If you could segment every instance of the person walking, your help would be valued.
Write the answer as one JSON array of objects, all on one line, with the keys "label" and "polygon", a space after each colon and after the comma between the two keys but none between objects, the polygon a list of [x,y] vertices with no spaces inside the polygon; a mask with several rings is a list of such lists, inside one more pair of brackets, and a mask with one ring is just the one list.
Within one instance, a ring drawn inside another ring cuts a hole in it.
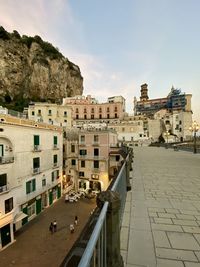
[{"label": "person walking", "polygon": [[74,225],[72,224],[70,224],[70,232],[73,233],[74,233]]},{"label": "person walking", "polygon": [[74,224],[77,225],[78,223],[78,218],[79,217],[75,216]]},{"label": "person walking", "polygon": [[53,223],[53,229],[55,233],[57,230],[57,221],[55,219]]},{"label": "person walking", "polygon": [[51,222],[49,227],[49,231],[50,231],[52,235],[54,231],[54,227],[52,222]]}]

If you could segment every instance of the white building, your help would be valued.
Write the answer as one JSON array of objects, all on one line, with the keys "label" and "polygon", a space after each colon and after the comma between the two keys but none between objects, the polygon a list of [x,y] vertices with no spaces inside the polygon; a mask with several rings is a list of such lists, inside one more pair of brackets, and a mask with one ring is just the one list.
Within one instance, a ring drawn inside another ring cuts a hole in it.
[{"label": "white building", "polygon": [[72,127],[72,110],[70,106],[65,106],[49,103],[41,103],[37,102],[29,105],[28,110],[28,119],[33,120],[59,126],[65,127],[69,129]]},{"label": "white building", "polygon": [[63,144],[62,135],[62,128],[32,121],[25,119],[21,119],[6,115],[1,114],[0,117],[0,250],[10,244],[14,241],[14,235],[13,230],[17,230],[38,215],[44,208],[49,206],[61,196],[62,184],[62,148]]}]

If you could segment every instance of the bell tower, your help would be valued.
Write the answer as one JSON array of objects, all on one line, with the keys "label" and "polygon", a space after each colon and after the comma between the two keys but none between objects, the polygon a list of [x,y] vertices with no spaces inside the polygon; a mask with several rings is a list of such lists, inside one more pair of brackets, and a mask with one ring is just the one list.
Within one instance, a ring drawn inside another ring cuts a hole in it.
[{"label": "bell tower", "polygon": [[148,87],[147,89],[148,85],[149,84],[144,83],[146,84],[142,84],[141,87],[141,91],[140,89],[141,92],[140,101],[147,101],[149,99],[148,94]]}]

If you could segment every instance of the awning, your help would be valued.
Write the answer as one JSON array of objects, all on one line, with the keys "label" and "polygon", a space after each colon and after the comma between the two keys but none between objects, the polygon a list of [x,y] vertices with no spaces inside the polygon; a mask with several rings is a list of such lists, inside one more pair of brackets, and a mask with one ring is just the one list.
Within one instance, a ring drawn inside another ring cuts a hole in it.
[{"label": "awning", "polygon": [[19,213],[15,215],[14,219],[14,223],[16,223],[27,217],[28,215],[22,212],[19,212]]}]

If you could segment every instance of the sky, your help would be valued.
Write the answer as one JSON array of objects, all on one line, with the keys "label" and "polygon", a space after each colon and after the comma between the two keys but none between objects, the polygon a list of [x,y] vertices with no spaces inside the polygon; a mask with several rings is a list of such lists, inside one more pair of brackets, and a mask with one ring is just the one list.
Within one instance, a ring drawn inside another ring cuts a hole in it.
[{"label": "sky", "polygon": [[83,95],[91,95],[101,102],[106,102],[107,98],[112,96],[121,95],[126,98],[126,109],[129,114],[133,113],[133,100],[135,95],[139,100],[141,84],[148,83],[149,98],[158,98],[167,96],[172,86],[192,95],[192,101],[193,119],[200,123],[200,25],[200,0],[100,0],[34,0],[30,1],[24,0],[0,0],[0,25],[10,32],[17,30],[21,35],[25,34],[31,36],[39,35],[45,41],[52,43],[68,59],[79,66],[84,80],[84,85]]}]

